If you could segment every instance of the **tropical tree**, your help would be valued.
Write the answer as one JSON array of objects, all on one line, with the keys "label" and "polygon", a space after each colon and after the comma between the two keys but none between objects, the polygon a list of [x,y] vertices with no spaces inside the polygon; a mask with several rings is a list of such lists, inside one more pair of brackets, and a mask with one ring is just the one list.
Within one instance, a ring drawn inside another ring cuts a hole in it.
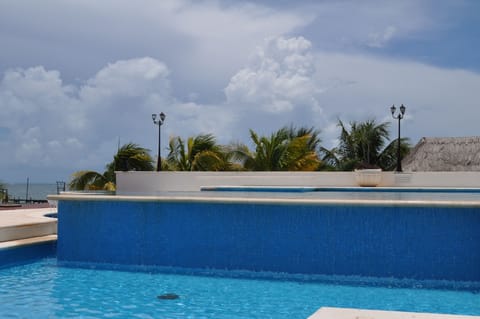
[{"label": "tropical tree", "polygon": [[326,147],[321,146],[319,152],[321,155],[322,166],[319,168],[322,170],[340,170],[340,166],[341,166],[337,147],[330,149],[324,148]]},{"label": "tropical tree", "polygon": [[176,136],[169,139],[169,152],[166,161],[166,167],[168,170],[183,171],[220,171],[231,170],[233,167],[225,148],[217,144],[215,137],[211,134],[203,134],[192,137],[190,137],[185,141],[180,137]]},{"label": "tropical tree", "polygon": [[[391,141],[384,149],[379,156],[379,166],[384,170],[395,170],[397,164],[398,150],[398,138]],[[408,138],[400,138],[400,155],[402,159],[410,152],[411,147]]]},{"label": "tropical tree", "polygon": [[150,154],[148,149],[141,147],[137,144],[133,143],[128,143],[119,148],[119,149],[114,157],[113,161],[106,166],[107,169],[105,173],[108,179],[115,182],[115,171],[154,171],[154,162]]},{"label": "tropical tree", "polygon": [[4,192],[4,190],[6,187],[2,182],[0,179],[0,203],[3,202],[4,199],[6,195]]},{"label": "tropical tree", "polygon": [[[329,150],[324,148],[320,149],[323,155],[322,159],[334,167],[340,170],[351,170],[357,167],[378,167],[387,170],[393,169],[397,156],[395,151],[398,139],[390,142],[388,129],[389,127],[389,122],[378,123],[373,119],[362,122],[351,122],[349,128],[339,119],[338,124],[341,130],[338,147]],[[404,138],[401,141],[401,153],[402,157],[408,153],[409,149],[408,139]]]},{"label": "tropical tree", "polygon": [[69,185],[69,189],[74,190],[115,190],[115,171],[126,171],[130,170],[145,171],[151,171],[154,169],[153,160],[149,153],[148,149],[143,148],[136,144],[132,143],[128,143],[119,148],[112,162],[106,165],[106,171],[102,174],[98,172],[89,170],[84,170],[73,173]]},{"label": "tropical tree", "polygon": [[255,147],[255,151],[250,151],[246,145],[242,144],[232,145],[230,153],[233,159],[240,162],[245,169],[257,171],[313,171],[317,169],[321,163],[317,154],[317,149],[320,143],[319,132],[311,128],[304,128],[284,127],[268,136],[260,136],[252,130],[250,130],[250,136]]},{"label": "tropical tree", "polygon": [[95,171],[87,170],[82,170],[73,173],[70,180],[69,185],[69,190],[107,190],[111,191],[115,190],[115,185],[111,179],[107,176],[106,172],[102,174]]}]

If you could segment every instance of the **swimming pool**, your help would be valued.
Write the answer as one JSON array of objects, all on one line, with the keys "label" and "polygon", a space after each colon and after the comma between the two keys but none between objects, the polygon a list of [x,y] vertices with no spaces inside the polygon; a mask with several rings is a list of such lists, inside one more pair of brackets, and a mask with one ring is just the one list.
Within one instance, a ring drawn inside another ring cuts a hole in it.
[{"label": "swimming pool", "polygon": [[[395,287],[395,280],[390,284],[377,286],[374,281],[347,284],[343,277],[338,284],[333,276],[326,280],[306,276],[294,279],[279,273],[264,273],[175,269],[124,267],[116,270],[114,265],[75,264],[61,265],[54,257],[0,269],[0,317],[7,318],[167,318],[306,318],[323,306],[474,315],[480,315],[480,295],[479,291]],[[157,298],[164,293],[176,293],[180,298],[173,300],[164,300]]]},{"label": "swimming pool", "polygon": [[[181,316],[227,318],[255,317],[250,311],[257,306],[261,317],[269,317],[267,313],[273,313],[272,318],[291,318],[292,313],[303,319],[322,306],[328,306],[480,315],[477,308],[480,283],[480,193],[403,192],[296,192],[223,192],[167,193],[156,196],[118,196],[62,195],[51,197],[58,201],[59,231],[57,259],[40,266],[54,268],[59,272],[79,270],[66,277],[83,277],[83,271],[92,268],[99,272],[88,275],[94,277],[109,273],[120,283],[122,274],[138,277],[131,281],[143,283],[142,275],[150,275],[144,284],[149,290],[126,282],[119,285],[134,287],[127,292],[103,291],[106,299],[139,294],[146,298],[137,302],[147,309],[158,307],[160,302],[151,296],[169,292],[180,294],[181,298],[165,305],[172,312],[167,317]],[[115,302],[118,308],[134,309],[135,297]],[[204,298],[202,302],[191,304],[181,296]],[[164,289],[155,290],[148,285],[149,280]],[[163,280],[175,282],[173,286],[161,286]],[[188,285],[180,290],[169,287],[183,287],[180,282],[185,279]],[[231,288],[225,288],[223,280],[231,281]],[[206,309],[207,313],[195,312],[196,307]],[[115,268],[123,271],[97,270],[103,268]]]}]

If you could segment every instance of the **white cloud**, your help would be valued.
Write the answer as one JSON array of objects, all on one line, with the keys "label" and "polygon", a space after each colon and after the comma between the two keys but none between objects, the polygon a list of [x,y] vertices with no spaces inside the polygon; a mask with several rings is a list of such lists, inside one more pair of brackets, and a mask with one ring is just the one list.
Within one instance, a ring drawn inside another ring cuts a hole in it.
[{"label": "white cloud", "polygon": [[369,40],[367,44],[369,46],[377,48],[381,48],[385,46],[393,37],[397,30],[397,28],[393,26],[389,26],[382,32],[384,33],[370,33],[369,36]]},{"label": "white cloud", "polygon": [[[385,59],[369,56],[347,55],[341,54],[320,53],[316,55],[317,71],[316,81],[327,84],[332,83],[319,98],[320,103],[324,106],[324,110],[334,122],[336,117],[340,117],[347,122],[351,120],[362,120],[373,117],[381,121],[392,121],[391,136],[395,139],[397,124],[391,118],[389,107],[393,104],[399,105],[403,103],[407,108],[407,116],[402,122],[402,135],[411,137],[414,144],[423,136],[461,136],[478,135],[477,120],[480,116],[476,98],[480,80],[479,74],[463,70],[445,69],[414,62]],[[332,135],[328,139],[336,137]]]},{"label": "white cloud", "polygon": [[225,91],[228,104],[240,107],[255,108],[261,111],[276,113],[291,112],[301,107],[314,108],[319,107],[316,98],[321,91],[312,80],[312,76],[315,72],[314,60],[311,54],[311,43],[302,37],[290,38],[277,37],[267,39],[262,47],[258,47],[249,64],[232,77]]},{"label": "white cloud", "polygon": [[221,143],[227,143],[237,136],[233,126],[237,123],[237,111],[228,109],[223,105],[203,105],[190,102],[186,103],[177,102],[173,107],[169,109],[168,123],[166,122],[165,130],[169,136],[177,135],[185,138],[199,134],[206,134],[210,133],[215,135]]},{"label": "white cloud", "polygon": [[[35,164],[44,162],[48,142],[56,136],[79,133],[80,125],[84,115],[77,107],[77,100],[73,97],[76,89],[62,83],[59,72],[55,71],[47,71],[42,67],[35,67],[27,69],[20,69],[10,70],[5,73],[0,83],[0,105],[3,116],[0,117],[0,126],[5,128],[10,132],[8,140],[3,142],[3,149],[11,150],[8,156],[1,160],[13,163],[18,162]],[[64,150],[68,152],[69,148]]]},{"label": "white cloud", "polygon": [[[87,81],[86,85],[79,87],[63,84],[59,72],[46,70],[42,67],[10,70],[5,73],[0,83],[0,103],[2,113],[8,115],[0,117],[0,127],[9,132],[9,139],[1,142],[4,149],[14,150],[9,156],[0,159],[5,167],[14,166],[19,163],[28,163],[50,167],[67,167],[72,170],[79,169],[85,159],[96,159],[89,164],[101,170],[115,148],[117,137],[126,131],[130,133],[124,137],[139,138],[142,134],[140,129],[146,126],[139,121],[137,114],[144,114],[147,124],[151,113],[146,102],[150,96],[159,95],[169,98],[168,70],[164,64],[149,58],[119,61],[100,70],[95,77]],[[108,150],[101,144],[106,141],[110,142],[111,146]]]},{"label": "white cloud", "polygon": [[107,66],[100,70],[95,76],[87,82],[87,86],[83,87],[81,94],[82,98],[89,99],[88,95],[92,92],[101,93],[107,97],[113,94],[122,94],[126,97],[133,97],[144,96],[152,92],[160,92],[164,94],[170,94],[170,84],[168,79],[169,71],[165,64],[158,61],[152,58],[146,57],[144,58],[118,61]]},{"label": "white cloud", "polygon": [[120,138],[121,143],[134,142],[148,148],[156,150],[158,129],[152,123],[151,114],[163,111],[167,114],[167,120],[162,128],[164,132],[163,148],[165,149],[168,135],[179,135],[186,136],[202,133],[213,133],[219,135],[226,132],[232,116],[220,106],[180,102],[171,95],[170,88],[169,71],[165,64],[152,58],[139,58],[119,61],[110,64],[98,71],[96,75],[80,86],[64,85],[58,71],[46,70],[42,67],[11,70],[5,73],[0,82],[0,104],[2,113],[9,115],[0,117],[0,126],[3,132],[8,132],[8,140],[3,140],[0,136],[0,146],[4,149],[12,150],[11,154],[0,158],[0,166],[13,168],[25,165],[47,169],[68,170],[68,174],[80,169],[93,169],[102,171],[105,164],[111,160]]},{"label": "white cloud", "polygon": [[[221,90],[230,77],[244,62],[249,53],[266,37],[289,33],[307,25],[314,15],[276,9],[253,3],[234,3],[226,6],[222,1],[154,0],[139,0],[134,3],[123,0],[85,1],[68,1],[52,0],[47,3],[19,2],[0,3],[0,19],[4,33],[0,32],[2,47],[0,54],[0,71],[4,61],[12,66],[46,65],[50,69],[60,70],[68,81],[88,78],[101,67],[110,62],[144,56],[149,56],[165,62],[173,72],[170,78],[175,87],[176,95],[184,97],[194,94],[205,101],[221,97]],[[35,47],[35,57],[23,55],[25,48]]]}]

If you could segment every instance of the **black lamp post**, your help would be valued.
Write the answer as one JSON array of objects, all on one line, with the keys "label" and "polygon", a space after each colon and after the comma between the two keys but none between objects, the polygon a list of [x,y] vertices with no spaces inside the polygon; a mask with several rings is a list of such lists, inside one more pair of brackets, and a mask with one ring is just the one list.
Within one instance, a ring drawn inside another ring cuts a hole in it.
[{"label": "black lamp post", "polygon": [[400,111],[396,117],[395,114],[396,108],[393,104],[390,109],[392,114],[393,119],[398,119],[398,140],[397,159],[397,165],[396,172],[402,172],[401,161],[401,151],[400,132],[400,121],[404,118],[405,110],[406,112],[406,107],[402,104],[399,109]]},{"label": "black lamp post", "polygon": [[156,114],[152,114],[152,119],[154,124],[157,125],[158,125],[159,129],[158,134],[159,138],[158,147],[158,156],[157,167],[157,171],[161,171],[161,125],[163,124],[166,117],[166,116],[162,111],[159,115],[159,119],[157,121],[157,116]]}]

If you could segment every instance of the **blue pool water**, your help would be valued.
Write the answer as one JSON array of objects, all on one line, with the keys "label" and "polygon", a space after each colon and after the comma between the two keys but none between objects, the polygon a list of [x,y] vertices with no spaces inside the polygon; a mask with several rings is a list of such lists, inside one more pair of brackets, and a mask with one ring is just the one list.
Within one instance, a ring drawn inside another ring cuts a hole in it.
[{"label": "blue pool water", "polygon": [[[29,264],[0,268],[0,318],[208,318],[306,318],[322,306],[459,314],[480,315],[480,293],[467,291],[416,289],[379,287],[361,285],[357,286],[305,281],[281,280],[281,275],[275,280],[258,279],[245,277],[240,278],[149,272],[122,271],[67,267],[58,266],[56,258],[48,258]],[[161,300],[156,297],[165,293],[175,293],[181,297],[175,300]]]},{"label": "blue pool water", "polygon": [[[56,258],[24,266],[5,268],[0,274],[9,277],[4,271],[14,273],[9,286],[0,290],[17,309],[33,300],[30,306],[43,311],[47,317],[190,318],[306,318],[322,306],[421,312],[480,315],[480,193],[458,194],[431,193],[319,192],[239,192],[220,192],[213,195],[199,191],[195,196],[170,194],[148,198],[104,196],[87,196],[82,198],[58,196],[58,241]],[[161,300],[156,297],[165,293],[174,293],[181,296],[176,300]],[[116,266],[116,271],[97,268],[99,264]],[[46,292],[46,298],[39,296],[40,292]],[[382,201],[363,201],[378,198]]]}]

